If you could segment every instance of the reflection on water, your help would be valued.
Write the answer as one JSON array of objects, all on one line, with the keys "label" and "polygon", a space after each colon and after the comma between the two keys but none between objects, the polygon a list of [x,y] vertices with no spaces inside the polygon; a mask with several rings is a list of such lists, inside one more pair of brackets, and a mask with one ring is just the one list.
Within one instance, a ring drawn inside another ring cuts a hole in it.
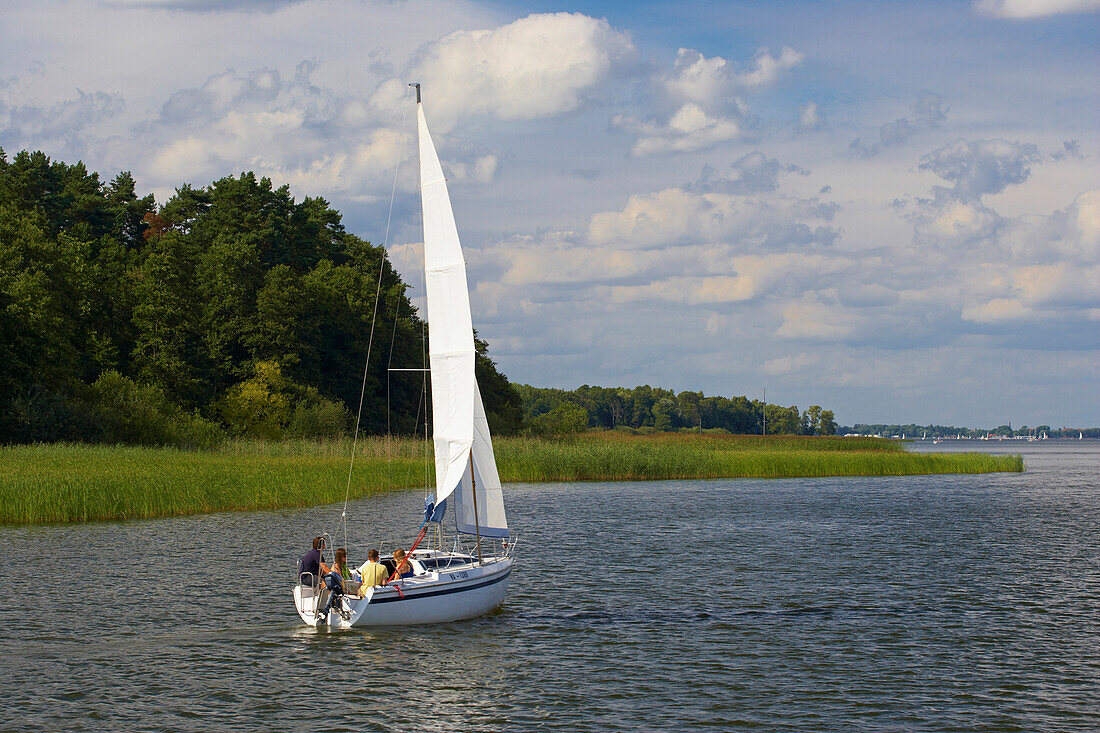
[{"label": "reflection on water", "polygon": [[[301,626],[288,595],[295,564],[312,536],[331,526],[340,510],[334,507],[66,527],[0,528],[11,561],[0,572],[4,589],[0,729],[286,729],[412,731],[497,730],[631,730],[848,728],[874,730],[1092,730],[1100,728],[1100,481],[1100,446],[1056,441],[1041,444],[961,445],[957,448],[1025,453],[1025,474],[854,479],[706,481],[510,486],[508,512],[525,534],[506,605],[492,617],[434,627],[336,631]],[[351,511],[352,560],[362,557],[367,542],[401,539],[387,518],[402,515],[414,530],[422,500],[414,492],[358,502]]]}]

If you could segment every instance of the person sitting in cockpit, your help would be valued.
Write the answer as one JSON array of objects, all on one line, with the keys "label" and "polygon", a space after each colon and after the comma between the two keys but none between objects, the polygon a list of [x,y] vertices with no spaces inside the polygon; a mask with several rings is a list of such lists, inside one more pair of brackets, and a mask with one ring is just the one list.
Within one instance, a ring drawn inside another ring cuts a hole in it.
[{"label": "person sitting in cockpit", "polygon": [[393,575],[398,578],[408,578],[414,575],[413,569],[403,549],[398,548],[393,555],[396,568]]},{"label": "person sitting in cockpit", "polygon": [[361,577],[362,583],[359,591],[361,595],[365,594],[366,589],[371,587],[385,584],[390,574],[385,565],[379,562],[379,552],[375,549],[368,550],[368,561],[358,568]]}]

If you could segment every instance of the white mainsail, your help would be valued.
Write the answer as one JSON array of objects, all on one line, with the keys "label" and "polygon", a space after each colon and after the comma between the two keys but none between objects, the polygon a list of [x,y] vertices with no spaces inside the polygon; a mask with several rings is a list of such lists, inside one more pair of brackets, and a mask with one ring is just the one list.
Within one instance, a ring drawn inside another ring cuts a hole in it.
[{"label": "white mainsail", "polygon": [[454,493],[456,521],[460,532],[496,537],[508,537],[508,531],[501,490],[487,420],[474,373],[475,349],[465,265],[444,175],[418,98],[418,127],[426,284],[436,477],[436,503],[441,502]]},{"label": "white mainsail", "polygon": [[429,364],[431,372],[434,446],[436,475],[436,501],[440,502],[453,492],[466,470],[473,440],[474,376],[475,351],[464,261],[443,172],[425,120],[422,106],[417,103],[427,309],[429,329]]}]

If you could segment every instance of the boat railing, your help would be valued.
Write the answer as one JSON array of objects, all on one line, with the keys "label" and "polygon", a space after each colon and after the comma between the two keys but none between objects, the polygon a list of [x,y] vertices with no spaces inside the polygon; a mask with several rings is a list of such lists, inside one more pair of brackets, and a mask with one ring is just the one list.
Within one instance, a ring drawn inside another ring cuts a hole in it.
[{"label": "boat railing", "polygon": [[[501,558],[513,557],[515,550],[520,538],[520,533],[511,530],[509,538],[502,538],[496,548],[489,550],[488,555]],[[476,558],[477,552],[473,543],[463,542],[460,536],[456,535],[450,552],[454,554],[459,554],[470,555]],[[489,542],[488,538],[482,537],[483,544]]]},{"label": "boat railing", "polygon": [[[296,574],[297,585],[300,587],[299,596],[304,599],[304,589],[310,589],[312,604],[312,610],[315,615],[320,605],[321,589],[324,587],[320,580],[319,575],[309,572],[302,572],[302,563],[300,559],[297,561]],[[307,576],[311,582],[306,582]]]},{"label": "boat railing", "polygon": [[513,532],[507,541],[506,539],[503,544],[503,551],[502,555],[505,557],[512,557],[521,538],[521,534],[518,532]]}]

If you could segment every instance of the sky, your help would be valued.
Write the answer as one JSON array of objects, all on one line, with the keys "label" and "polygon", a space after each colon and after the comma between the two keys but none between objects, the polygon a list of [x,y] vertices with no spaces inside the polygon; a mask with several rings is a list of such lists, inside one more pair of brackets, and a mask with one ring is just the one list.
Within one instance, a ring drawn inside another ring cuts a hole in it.
[{"label": "sky", "polygon": [[840,423],[1100,426],[1100,0],[987,0],[948,2],[541,2],[286,0],[0,0],[0,147],[39,150],[67,163],[81,160],[108,180],[125,169],[162,204],[177,186],[252,171],[290,187],[295,197],[322,196],[343,213],[348,231],[385,246],[420,298],[413,80],[423,85],[424,107],[448,180],[468,265],[475,326],[509,379],[538,386],[650,386],[759,398],[766,388],[768,402],[833,409]]}]

